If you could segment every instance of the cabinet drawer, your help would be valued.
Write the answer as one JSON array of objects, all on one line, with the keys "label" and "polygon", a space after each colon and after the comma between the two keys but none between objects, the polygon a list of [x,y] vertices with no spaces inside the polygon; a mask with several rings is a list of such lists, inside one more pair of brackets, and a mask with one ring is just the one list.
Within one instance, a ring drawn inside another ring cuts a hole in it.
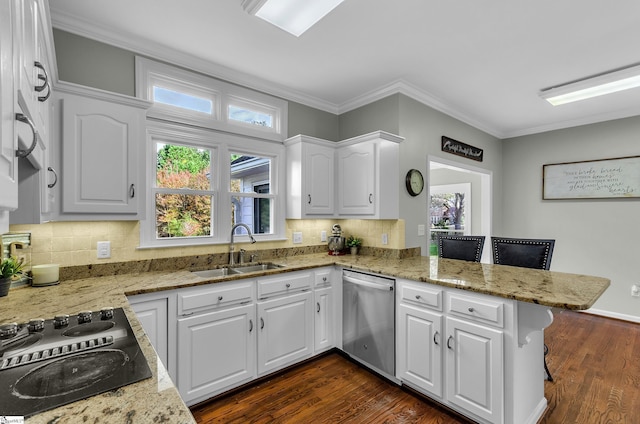
[{"label": "cabinet drawer", "polygon": [[442,290],[428,287],[420,287],[412,285],[402,285],[401,292],[401,301],[427,307],[441,311],[442,309]]},{"label": "cabinet drawer", "polygon": [[261,299],[278,295],[297,292],[311,288],[311,283],[313,280],[313,273],[308,272],[291,275],[289,274],[282,274],[276,277],[258,280],[258,298]]},{"label": "cabinet drawer", "polygon": [[331,285],[331,270],[327,269],[328,270],[319,270],[314,273],[314,286],[316,287],[329,286]]},{"label": "cabinet drawer", "polygon": [[253,301],[253,281],[237,282],[227,284],[214,284],[201,287],[186,289],[182,290],[178,295],[178,315],[189,315],[200,311],[243,303],[247,303]]},{"label": "cabinet drawer", "polygon": [[479,322],[488,323],[499,327],[503,327],[503,315],[504,303],[493,301],[487,299],[455,294],[449,295],[448,312]]}]

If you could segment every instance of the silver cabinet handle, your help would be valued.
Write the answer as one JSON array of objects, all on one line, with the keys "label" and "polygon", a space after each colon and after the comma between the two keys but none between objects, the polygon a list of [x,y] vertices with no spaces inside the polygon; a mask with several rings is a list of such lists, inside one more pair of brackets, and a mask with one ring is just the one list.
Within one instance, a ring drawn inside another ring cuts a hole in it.
[{"label": "silver cabinet handle", "polygon": [[308,194],[308,204],[311,204],[311,196],[312,195]]},{"label": "silver cabinet handle", "polygon": [[435,345],[439,345],[438,340],[437,342],[438,335],[439,337],[439,333],[437,330],[434,334],[433,339]]},{"label": "silver cabinet handle", "polygon": [[264,322],[263,318],[260,318],[261,326],[261,327],[259,328],[264,329]]},{"label": "silver cabinet handle", "polygon": [[469,312],[473,313],[474,312],[474,308],[473,307],[469,307],[468,310]]},{"label": "silver cabinet handle", "polygon": [[52,172],[54,176],[54,180],[53,182],[48,184],[47,186],[48,188],[52,188],[57,184],[58,178],[57,172],[53,168],[49,166],[47,169],[48,171]]},{"label": "silver cabinet handle", "polygon": [[369,195],[369,203],[371,204],[373,203],[372,198],[373,194],[371,192]]},{"label": "silver cabinet handle", "polygon": [[421,298],[421,296],[419,295],[417,295],[415,296],[416,300],[420,300]]},{"label": "silver cabinet handle", "polygon": [[33,136],[32,145],[26,150],[20,149],[16,150],[16,156],[20,158],[24,158],[31,154],[35,148],[37,144],[37,134],[35,126],[31,120],[25,115],[21,113],[15,113],[15,119],[19,121],[27,124],[31,129]]},{"label": "silver cabinet handle", "polygon": [[135,194],[135,186],[136,185],[132,184],[131,183],[129,191],[130,197],[130,198],[134,198]]},{"label": "silver cabinet handle", "polygon": [[453,349],[453,348],[450,343],[451,343],[452,339],[453,341],[453,336],[449,336],[449,338],[447,340],[447,348],[449,349]]},{"label": "silver cabinet handle", "polygon": [[250,326],[249,327],[249,332],[251,333],[253,329],[253,323],[251,319],[249,321]]},{"label": "silver cabinet handle", "polygon": [[320,304],[321,303],[317,302],[317,312],[320,313]]},{"label": "silver cabinet handle", "polygon": [[223,300],[223,296],[218,296],[218,301],[222,301]]},{"label": "silver cabinet handle", "polygon": [[326,276],[322,278],[323,282],[326,282],[327,281],[327,277]]},{"label": "silver cabinet handle", "polygon": [[291,286],[291,284],[290,283],[286,283],[286,288],[290,288]]},{"label": "silver cabinet handle", "polygon": [[39,62],[35,60],[34,66],[40,69],[44,75],[38,73],[38,80],[43,81],[42,85],[34,87],[35,91],[39,93],[43,91],[46,87],[47,93],[43,96],[38,96],[38,101],[43,102],[47,100],[50,96],[51,92],[51,88],[46,70],[43,65]]}]

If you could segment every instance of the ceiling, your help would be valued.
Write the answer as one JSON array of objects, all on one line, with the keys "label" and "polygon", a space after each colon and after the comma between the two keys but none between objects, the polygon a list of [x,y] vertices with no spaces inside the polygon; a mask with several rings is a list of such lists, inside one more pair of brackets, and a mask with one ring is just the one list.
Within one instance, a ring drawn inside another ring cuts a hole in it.
[{"label": "ceiling", "polygon": [[640,1],[561,0],[346,0],[299,39],[245,12],[238,0],[49,0],[54,27],[150,56],[180,64],[217,77],[257,89],[336,114],[342,113],[394,93],[402,93],[499,138],[506,138],[630,116],[640,115],[640,88],[566,105],[553,107],[539,97],[540,90],[640,63]]}]

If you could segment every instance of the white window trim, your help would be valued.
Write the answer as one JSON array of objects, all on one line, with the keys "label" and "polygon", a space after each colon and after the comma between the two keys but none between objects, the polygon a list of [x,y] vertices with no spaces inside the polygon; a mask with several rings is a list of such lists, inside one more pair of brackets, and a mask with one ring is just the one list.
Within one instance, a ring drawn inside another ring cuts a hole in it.
[{"label": "white window trim", "polygon": [[[270,234],[253,234],[257,241],[285,240],[285,180],[284,145],[266,141],[260,141],[234,134],[226,134],[211,130],[190,127],[180,124],[151,120],[147,120],[146,162],[146,172],[148,184],[146,188],[146,204],[150,209],[146,219],[140,221],[140,248],[152,248],[223,244],[229,243],[231,230],[230,215],[222,213],[231,210],[231,197],[240,195],[252,197],[250,193],[235,193],[230,191],[230,164],[228,159],[230,151],[271,158],[271,193],[267,196],[273,199],[273,227]],[[155,201],[152,186],[155,182],[155,146],[157,141],[211,148],[214,157],[211,165],[220,172],[212,172],[212,189],[214,193],[213,222],[212,235],[199,237],[157,239],[155,231]],[[234,237],[237,242],[248,241],[248,236],[242,234]],[[263,193],[260,197],[266,197]]]},{"label": "white window trim", "polygon": [[[288,102],[282,99],[232,84],[207,76],[137,56],[135,60],[136,88],[136,96],[149,101],[153,99],[152,86],[154,81],[161,81],[168,88],[205,98],[214,100],[214,116],[196,112],[191,112],[167,105],[155,104],[148,110],[147,116],[170,121],[185,123],[202,127],[276,141],[283,142],[287,137]],[[248,124],[228,119],[228,108],[230,104],[241,105],[273,115],[273,127],[266,127]]]}]

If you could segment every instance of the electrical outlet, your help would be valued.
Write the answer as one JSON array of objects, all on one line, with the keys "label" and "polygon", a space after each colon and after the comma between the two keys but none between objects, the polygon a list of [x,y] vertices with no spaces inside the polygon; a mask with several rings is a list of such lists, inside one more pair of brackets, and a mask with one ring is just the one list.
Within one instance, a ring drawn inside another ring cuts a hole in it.
[{"label": "electrical outlet", "polygon": [[387,245],[388,243],[388,235],[387,233],[383,233],[382,236],[382,243],[383,245]]},{"label": "electrical outlet", "polygon": [[303,242],[302,232],[293,232],[293,243],[295,244],[299,244]]},{"label": "electrical outlet", "polygon": [[640,297],[640,288],[638,285],[634,284],[631,288],[631,296],[636,297]]},{"label": "electrical outlet", "polygon": [[418,227],[418,236],[424,236],[425,234],[425,225],[423,224],[419,224]]},{"label": "electrical outlet", "polygon": [[99,259],[103,259],[110,258],[111,256],[111,250],[110,241],[100,241],[98,242],[97,243],[97,258]]},{"label": "electrical outlet", "polygon": [[321,242],[327,242],[327,232],[325,231],[321,231],[321,236],[320,234]]}]

